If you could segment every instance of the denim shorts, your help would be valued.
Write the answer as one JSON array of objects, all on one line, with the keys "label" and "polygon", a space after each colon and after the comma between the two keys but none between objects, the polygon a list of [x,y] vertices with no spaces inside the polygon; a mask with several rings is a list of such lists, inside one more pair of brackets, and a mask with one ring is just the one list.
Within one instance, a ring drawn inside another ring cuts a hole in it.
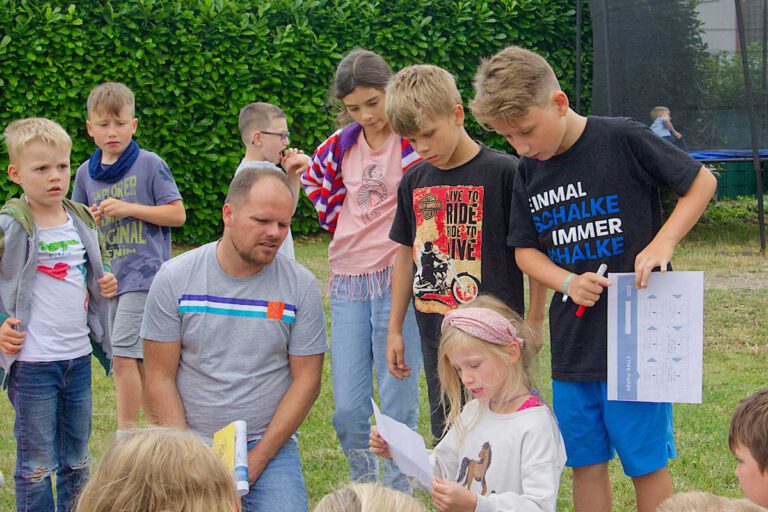
[{"label": "denim shorts", "polygon": [[636,477],[648,474],[667,466],[669,458],[676,457],[673,425],[672,404],[666,403],[607,401],[607,381],[569,382],[553,380],[553,407],[565,442],[568,467],[581,467],[606,462],[613,458],[614,453],[618,453],[625,473],[628,477]]}]

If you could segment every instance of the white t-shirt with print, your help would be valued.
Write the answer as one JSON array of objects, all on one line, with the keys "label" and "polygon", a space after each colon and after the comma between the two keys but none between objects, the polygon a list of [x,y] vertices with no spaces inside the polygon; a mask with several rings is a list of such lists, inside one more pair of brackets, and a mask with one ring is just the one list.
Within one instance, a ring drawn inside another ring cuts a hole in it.
[{"label": "white t-shirt with print", "polygon": [[87,315],[88,295],[86,283],[86,257],[85,248],[72,221],[70,217],[65,224],[48,228],[37,228],[37,270],[33,285],[31,315],[18,361],[41,362],[68,360],[89,354],[92,350],[88,335]]}]

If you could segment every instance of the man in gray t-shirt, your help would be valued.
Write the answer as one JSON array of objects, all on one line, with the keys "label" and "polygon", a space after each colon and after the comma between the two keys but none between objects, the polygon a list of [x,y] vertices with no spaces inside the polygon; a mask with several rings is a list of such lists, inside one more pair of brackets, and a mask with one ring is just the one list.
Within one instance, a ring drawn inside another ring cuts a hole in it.
[{"label": "man in gray t-shirt", "polygon": [[188,428],[207,438],[234,420],[246,420],[248,432],[250,493],[243,497],[243,511],[266,510],[307,511],[308,504],[295,435],[319,393],[324,353],[327,349],[324,315],[320,292],[313,275],[301,265],[277,252],[287,233],[293,210],[293,198],[284,173],[273,169],[245,169],[232,182],[223,210],[224,230],[222,239],[178,256],[162,266],[150,288],[141,331],[144,344],[146,383],[150,416],[158,424]]}]

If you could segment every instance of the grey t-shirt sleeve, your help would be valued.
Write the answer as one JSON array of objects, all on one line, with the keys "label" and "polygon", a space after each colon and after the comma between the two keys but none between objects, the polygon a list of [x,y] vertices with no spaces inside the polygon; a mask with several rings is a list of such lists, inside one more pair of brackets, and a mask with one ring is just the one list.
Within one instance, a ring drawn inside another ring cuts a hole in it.
[{"label": "grey t-shirt sleeve", "polygon": [[178,299],[175,295],[169,269],[164,265],[156,275],[150,287],[144,311],[140,334],[140,338],[163,342],[173,342],[181,340],[181,319],[178,308]]},{"label": "grey t-shirt sleeve", "polygon": [[88,200],[85,184],[83,182],[83,172],[87,172],[87,168],[81,166],[76,173],[72,192],[71,197],[72,201],[78,202],[90,206]]},{"label": "grey t-shirt sleeve", "polygon": [[168,166],[163,159],[158,158],[156,173],[153,174],[152,191],[155,206],[167,204],[182,198],[172,174]]},{"label": "grey t-shirt sleeve", "polygon": [[313,277],[311,277],[312,283],[305,287],[305,291],[297,308],[296,317],[294,324],[291,329],[288,351],[289,355],[302,356],[321,354],[327,351],[326,323],[320,290]]}]

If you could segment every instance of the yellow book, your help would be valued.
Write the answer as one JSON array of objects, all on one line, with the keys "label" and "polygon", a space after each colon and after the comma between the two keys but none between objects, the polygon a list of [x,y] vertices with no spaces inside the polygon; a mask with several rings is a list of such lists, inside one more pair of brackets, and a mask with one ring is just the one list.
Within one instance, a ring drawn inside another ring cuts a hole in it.
[{"label": "yellow book", "polygon": [[245,421],[238,420],[231,423],[214,433],[213,440],[213,449],[231,472],[235,481],[238,494],[241,496],[247,494],[249,489],[248,478],[247,453],[247,434]]}]

